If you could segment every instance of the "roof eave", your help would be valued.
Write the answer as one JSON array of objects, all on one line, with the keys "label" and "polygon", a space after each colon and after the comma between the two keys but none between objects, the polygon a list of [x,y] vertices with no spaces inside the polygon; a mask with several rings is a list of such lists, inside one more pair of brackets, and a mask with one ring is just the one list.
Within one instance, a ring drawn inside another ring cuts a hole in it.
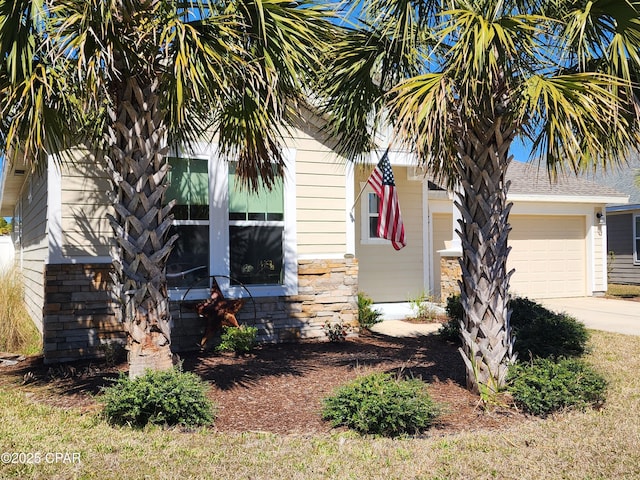
[{"label": "roof eave", "polygon": [[522,202],[560,203],[598,204],[624,204],[629,202],[629,196],[593,195],[561,195],[521,194],[515,193],[513,194],[508,194],[508,200]]}]

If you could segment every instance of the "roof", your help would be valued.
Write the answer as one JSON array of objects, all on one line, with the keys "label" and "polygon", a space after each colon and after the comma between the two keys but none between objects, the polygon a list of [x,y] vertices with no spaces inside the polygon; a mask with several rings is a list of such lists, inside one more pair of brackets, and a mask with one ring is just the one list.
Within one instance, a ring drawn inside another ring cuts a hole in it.
[{"label": "roof", "polygon": [[590,179],[598,184],[613,188],[628,195],[630,204],[640,204],[640,188],[636,186],[634,182],[636,174],[640,173],[640,155],[635,155],[627,164],[616,167],[606,172],[600,171],[594,174],[590,175]]},{"label": "roof", "polygon": [[509,195],[580,197],[606,197],[621,203],[627,203],[628,194],[606,185],[599,184],[582,176],[577,176],[573,174],[558,174],[557,178],[551,180],[545,168],[532,163],[512,162],[508,168],[506,177],[511,183]]},{"label": "roof", "polygon": [[14,212],[14,207],[18,200],[20,191],[27,177],[25,167],[22,161],[17,161],[16,164],[11,164],[5,157],[0,164],[0,216],[7,217],[13,216]]}]

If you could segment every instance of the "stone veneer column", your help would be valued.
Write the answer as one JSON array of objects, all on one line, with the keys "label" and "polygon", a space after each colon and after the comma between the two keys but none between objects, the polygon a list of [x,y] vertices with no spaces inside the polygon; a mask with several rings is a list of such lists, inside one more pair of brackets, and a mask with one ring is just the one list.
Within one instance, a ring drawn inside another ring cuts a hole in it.
[{"label": "stone veneer column", "polygon": [[121,325],[116,321],[114,313],[115,304],[111,301],[110,286],[110,264],[45,264],[44,284],[43,333],[45,362],[50,363],[102,356],[101,345],[115,341],[125,343],[126,335]]},{"label": "stone veneer column", "polygon": [[461,277],[461,268],[459,262],[459,257],[455,256],[448,256],[441,254],[440,265],[440,274],[441,302],[445,302],[449,296],[456,295],[460,293],[458,282]]},{"label": "stone veneer column", "polygon": [[299,260],[298,271],[299,293],[295,296],[287,297],[286,301],[291,319],[297,322],[300,329],[300,335],[304,338],[321,338],[325,336],[322,328],[325,323],[342,323],[356,326],[358,318],[357,296],[358,290],[358,260],[350,255],[346,255],[344,259],[328,260]]}]

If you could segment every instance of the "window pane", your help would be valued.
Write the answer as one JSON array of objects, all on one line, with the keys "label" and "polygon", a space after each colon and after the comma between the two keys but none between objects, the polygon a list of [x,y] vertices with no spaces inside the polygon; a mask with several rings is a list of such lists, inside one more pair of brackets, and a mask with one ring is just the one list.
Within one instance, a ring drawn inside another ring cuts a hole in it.
[{"label": "window pane", "polygon": [[373,217],[369,217],[369,238],[378,238],[377,230],[378,218],[377,216]]},{"label": "window pane", "polygon": [[208,277],[209,255],[209,225],[178,225],[171,227],[169,234],[171,237],[176,232],[179,236],[167,261],[167,278],[169,287],[182,287],[187,288],[193,286],[198,278]]},{"label": "window pane", "polygon": [[277,179],[271,192],[263,186],[256,192],[251,192],[242,186],[236,180],[236,164],[232,162],[229,166],[229,218],[232,220],[264,220],[269,216],[274,215],[283,218],[284,208],[283,179]]},{"label": "window pane", "polygon": [[244,284],[283,284],[283,226],[230,226],[230,275]]},{"label": "window pane", "polygon": [[378,197],[375,193],[369,193],[368,197],[369,199],[369,213],[378,213],[379,204]]},{"label": "window pane", "polygon": [[198,159],[176,158],[171,157],[168,162],[172,167],[167,180],[169,184],[165,197],[166,202],[175,198],[176,202],[173,213],[176,220],[208,220],[208,163],[206,159]]}]

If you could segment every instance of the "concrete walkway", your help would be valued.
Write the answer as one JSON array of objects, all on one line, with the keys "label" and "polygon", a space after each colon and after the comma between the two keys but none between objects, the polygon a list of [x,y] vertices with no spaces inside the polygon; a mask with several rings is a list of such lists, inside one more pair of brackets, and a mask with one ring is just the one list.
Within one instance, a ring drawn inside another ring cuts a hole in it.
[{"label": "concrete walkway", "polygon": [[[405,302],[397,303],[381,303],[372,305],[372,308],[381,312],[383,321],[374,325],[371,329],[373,332],[389,336],[398,337],[416,337],[431,334],[437,332],[440,327],[440,323],[413,323],[402,321],[415,315],[409,303]],[[438,314],[444,313],[444,308],[434,304],[430,307]]]},{"label": "concrete walkway", "polygon": [[371,331],[377,333],[388,336],[397,337],[417,337],[432,334],[438,331],[440,327],[440,323],[418,323],[414,324],[400,320],[395,320],[385,320],[372,326]]},{"label": "concrete walkway", "polygon": [[564,298],[537,300],[549,309],[556,312],[565,312],[574,317],[585,324],[587,328],[633,335],[640,335],[640,302],[598,297],[583,297],[579,298]]},{"label": "concrete walkway", "polygon": [[[585,324],[587,328],[631,335],[640,335],[640,302],[597,297],[580,297],[537,300],[550,310],[557,312],[566,312]],[[437,323],[414,324],[400,320],[409,317],[413,314],[408,303],[396,303],[394,304],[374,304],[373,308],[382,311],[384,321],[373,326],[372,331],[389,336],[402,337],[415,337],[435,333],[441,326]]]}]

